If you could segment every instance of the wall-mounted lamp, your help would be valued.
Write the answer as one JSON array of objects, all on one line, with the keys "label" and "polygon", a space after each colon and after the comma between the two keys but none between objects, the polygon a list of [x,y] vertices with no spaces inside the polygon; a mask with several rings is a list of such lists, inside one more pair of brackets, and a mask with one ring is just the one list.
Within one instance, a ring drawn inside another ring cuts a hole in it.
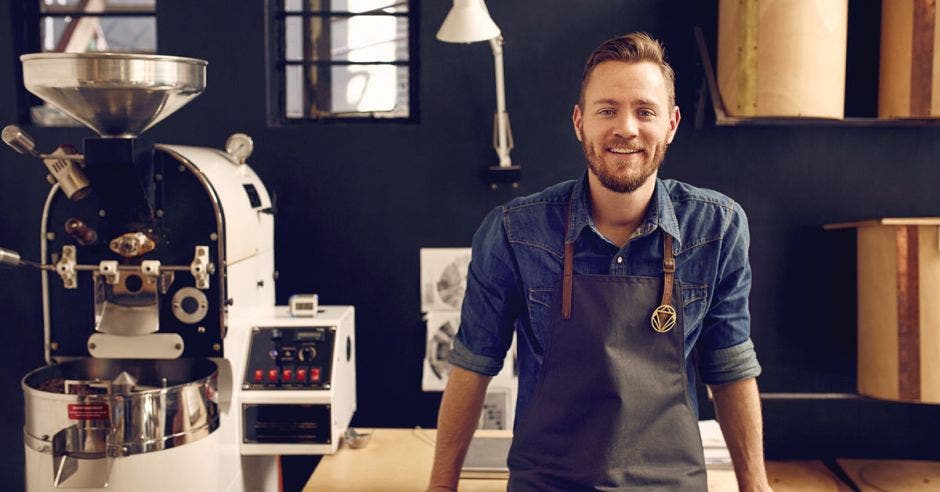
[{"label": "wall-mounted lamp", "polygon": [[516,186],[520,176],[520,166],[512,165],[509,153],[513,146],[513,140],[505,100],[505,88],[501,31],[491,18],[483,0],[454,0],[454,4],[437,34],[437,40],[452,43],[470,43],[488,40],[493,51],[495,66],[497,108],[494,117],[494,131],[493,144],[499,158],[498,165],[489,167],[489,178],[494,187],[497,182],[509,182]]}]

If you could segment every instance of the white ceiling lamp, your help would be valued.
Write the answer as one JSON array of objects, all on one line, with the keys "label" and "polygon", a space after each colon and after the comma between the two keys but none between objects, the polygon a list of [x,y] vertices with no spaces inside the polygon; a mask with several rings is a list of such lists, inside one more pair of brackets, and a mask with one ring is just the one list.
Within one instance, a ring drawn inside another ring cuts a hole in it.
[{"label": "white ceiling lamp", "polygon": [[493,144],[499,158],[499,165],[490,167],[490,178],[494,187],[496,182],[511,182],[515,188],[519,178],[520,167],[512,165],[509,153],[513,146],[513,142],[505,100],[505,85],[503,63],[503,40],[499,27],[493,22],[483,0],[456,0],[437,34],[437,40],[452,43],[470,43],[488,40],[494,54],[497,108],[494,117],[494,131]]}]

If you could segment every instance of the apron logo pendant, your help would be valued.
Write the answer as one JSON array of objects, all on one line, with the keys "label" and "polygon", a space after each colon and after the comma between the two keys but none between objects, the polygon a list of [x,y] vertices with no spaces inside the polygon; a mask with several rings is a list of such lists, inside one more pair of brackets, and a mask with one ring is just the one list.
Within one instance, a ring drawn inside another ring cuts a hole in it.
[{"label": "apron logo pendant", "polygon": [[669,303],[664,305],[661,305],[655,309],[651,316],[651,322],[653,330],[659,333],[665,333],[671,330],[676,325],[677,319],[677,314],[675,309]]}]

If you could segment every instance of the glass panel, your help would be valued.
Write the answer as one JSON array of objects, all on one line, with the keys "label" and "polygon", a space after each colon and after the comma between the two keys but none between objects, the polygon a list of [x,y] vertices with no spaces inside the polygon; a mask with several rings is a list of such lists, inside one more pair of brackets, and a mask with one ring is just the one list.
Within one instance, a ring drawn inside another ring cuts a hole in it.
[{"label": "glass panel", "polygon": [[302,0],[284,0],[284,5],[283,7],[285,11],[302,11]]},{"label": "glass panel", "polygon": [[303,59],[303,18],[299,16],[288,16],[285,20],[285,56],[287,60],[298,61]]},{"label": "glass panel", "polygon": [[156,20],[154,16],[109,18],[105,17],[62,17],[45,16],[40,18],[40,33],[43,51],[70,52],[105,51],[152,53],[156,51]]},{"label": "glass panel", "polygon": [[286,67],[286,116],[289,118],[305,118],[303,108],[303,93],[304,89],[303,84],[303,67],[296,65],[290,65]]},{"label": "glass panel", "polygon": [[[310,37],[309,41],[307,59],[314,61],[386,62],[393,61],[408,61],[409,50],[408,27],[408,17],[376,16],[355,16],[353,17],[332,17],[328,18],[310,17],[306,20]],[[285,56],[288,61],[303,61],[303,36],[300,16],[288,16],[285,20]]]},{"label": "glass panel", "polygon": [[335,66],[307,67],[308,100],[311,106],[309,112],[313,117],[350,117],[377,116],[405,118],[409,116],[408,102],[408,67],[389,65],[344,65]]},{"label": "glass panel", "polygon": [[[355,13],[372,12],[395,13],[407,13],[409,9],[408,0],[305,0],[307,10],[311,12],[348,12]],[[285,0],[284,9],[289,12],[298,12],[303,9],[299,4],[299,0]]]},{"label": "glass panel", "polygon": [[91,13],[112,12],[130,12],[155,13],[156,0],[40,0],[40,13],[68,13],[87,12]]}]

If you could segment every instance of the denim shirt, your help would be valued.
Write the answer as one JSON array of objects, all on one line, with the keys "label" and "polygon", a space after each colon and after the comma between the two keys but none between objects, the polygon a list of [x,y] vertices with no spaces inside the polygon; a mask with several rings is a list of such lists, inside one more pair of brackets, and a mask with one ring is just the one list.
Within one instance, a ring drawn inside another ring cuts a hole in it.
[{"label": "denim shirt", "polygon": [[[549,343],[552,299],[562,275],[565,242],[574,240],[574,274],[659,277],[663,276],[662,231],[672,236],[676,265],[676,280],[680,286],[685,335],[685,352],[690,398],[697,412],[694,382],[696,367],[687,361],[696,346],[700,379],[707,384],[720,384],[757,376],[761,371],[749,336],[750,320],[748,305],[751,277],[748,255],[749,237],[746,215],[735,201],[717,192],[698,188],[677,181],[657,179],[655,190],[643,221],[624,248],[618,248],[598,231],[591,217],[586,172],[579,180],[562,182],[541,192],[515,199],[489,213],[474,236],[466,292],[462,307],[460,327],[449,359],[453,365],[488,376],[499,373],[514,332],[518,332],[519,389],[516,410],[517,419],[523,415],[535,388],[544,347]],[[571,221],[565,231],[567,207],[572,198]]]}]

